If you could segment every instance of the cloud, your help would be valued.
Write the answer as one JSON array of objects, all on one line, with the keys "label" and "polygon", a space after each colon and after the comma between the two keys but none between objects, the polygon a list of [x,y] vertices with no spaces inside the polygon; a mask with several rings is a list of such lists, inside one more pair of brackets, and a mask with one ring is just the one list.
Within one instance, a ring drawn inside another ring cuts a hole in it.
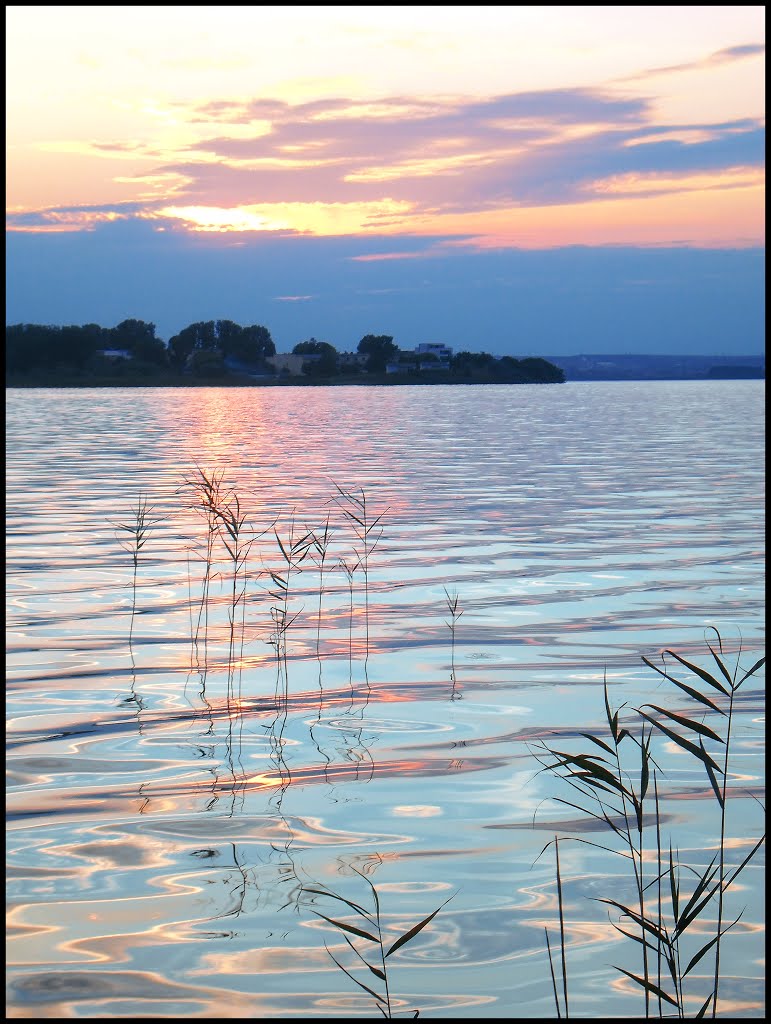
[{"label": "cloud", "polygon": [[730,63],[752,57],[765,55],[765,44],[752,44],[739,45],[722,49],[714,52],[706,57],[699,60],[672,65],[662,66],[651,68],[620,79],[616,79],[617,82],[631,82],[645,80],[656,76],[695,71]]},{"label": "cloud", "polygon": [[[758,184],[764,160],[764,128],[758,120],[747,119],[709,124],[658,124],[649,99],[601,89],[577,88],[523,92],[485,98],[395,96],[368,101],[336,97],[296,104],[269,98],[235,102],[223,100],[193,106],[184,113],[188,123],[214,129],[178,151],[179,159],[163,161],[130,179],[148,200],[133,210],[117,203],[112,209],[116,217],[150,218],[161,228],[217,233],[286,232],[325,235],[376,233],[449,233],[442,217],[560,205],[566,207],[590,204],[607,195],[635,197],[641,203],[646,196]],[[42,210],[36,218],[9,217],[9,230],[88,230],[110,211],[82,208],[79,219],[72,209]],[[128,140],[99,144],[100,151],[114,156],[136,154],[139,145]],[[740,59],[758,48],[744,45],[712,55],[708,60]]]},{"label": "cloud", "polygon": [[[357,102],[341,99],[294,105],[274,100],[261,100],[239,106],[236,121],[242,127],[255,117],[261,126],[252,137],[217,136],[199,141],[194,149],[207,159],[170,164],[160,170],[186,178],[178,193],[188,203],[225,206],[274,203],[406,201],[412,214],[434,210],[485,209],[492,205],[531,202],[563,203],[592,201],[592,182],[624,174],[720,170],[763,163],[763,130],[754,120],[703,126],[659,126],[652,121],[648,101],[590,89],[564,89],[499,96],[485,100],[394,97],[376,102]],[[687,130],[695,137],[684,141]]]}]

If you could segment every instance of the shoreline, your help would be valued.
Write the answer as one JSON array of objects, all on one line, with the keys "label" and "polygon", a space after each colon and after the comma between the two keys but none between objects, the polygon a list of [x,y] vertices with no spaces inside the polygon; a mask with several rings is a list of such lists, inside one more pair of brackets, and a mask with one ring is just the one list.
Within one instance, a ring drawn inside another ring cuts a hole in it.
[{"label": "shoreline", "polygon": [[413,379],[388,380],[367,378],[357,378],[326,380],[312,380],[293,378],[286,380],[261,380],[237,378],[155,379],[77,378],[53,379],[38,377],[31,379],[6,379],[6,389],[139,388],[280,388],[289,387],[316,388],[337,387],[472,386],[501,385],[507,386],[550,385],[565,383],[657,383],[685,381],[702,381],[714,383],[745,381],[765,381],[765,373],[752,376],[719,376],[695,375],[566,378],[562,381],[510,381],[448,378],[439,380]]}]

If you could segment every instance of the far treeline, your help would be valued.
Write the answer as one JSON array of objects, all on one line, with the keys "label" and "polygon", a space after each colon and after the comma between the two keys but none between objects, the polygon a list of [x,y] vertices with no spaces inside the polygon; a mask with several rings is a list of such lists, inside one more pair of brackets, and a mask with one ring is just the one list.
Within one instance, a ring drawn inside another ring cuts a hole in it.
[{"label": "far treeline", "polygon": [[82,384],[147,385],[328,383],[561,383],[566,379],[561,368],[540,357],[518,358],[465,351],[454,354],[443,345],[423,345],[412,351],[402,351],[390,335],[367,335],[359,341],[356,353],[340,353],[332,344],[311,338],[294,346],[291,355],[300,359],[277,355],[269,330],[261,325],[242,326],[227,319],[193,323],[165,342],[157,337],[155,324],[129,318],[110,329],[92,323],[81,326],[54,326],[22,324],[6,325],[6,384]]}]

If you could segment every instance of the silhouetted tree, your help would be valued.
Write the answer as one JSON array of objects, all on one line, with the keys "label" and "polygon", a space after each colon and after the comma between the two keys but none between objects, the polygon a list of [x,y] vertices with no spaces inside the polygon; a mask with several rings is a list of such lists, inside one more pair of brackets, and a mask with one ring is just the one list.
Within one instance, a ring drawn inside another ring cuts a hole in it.
[{"label": "silhouetted tree", "polygon": [[565,378],[562,370],[548,361],[539,357],[520,359],[506,355],[498,358],[486,352],[476,353],[465,351],[456,354],[451,361],[451,373],[466,379],[480,381],[498,381],[508,383],[542,383],[563,382]]},{"label": "silhouetted tree", "polygon": [[153,366],[165,366],[168,362],[168,350],[162,341],[156,337],[156,328],[154,324],[135,319],[128,319],[123,321],[110,331],[110,347],[127,350],[137,362],[149,364]]},{"label": "silhouetted tree", "polygon": [[318,356],[318,358],[303,363],[303,373],[309,376],[327,377],[337,373],[338,357],[337,351],[331,344],[311,338],[307,341],[299,343],[293,347],[293,354]]},{"label": "silhouetted tree", "polygon": [[135,319],[126,319],[110,330],[110,341],[112,347],[131,351],[136,343],[142,340],[156,340],[156,329],[154,324]]},{"label": "silhouetted tree", "polygon": [[399,351],[398,346],[393,341],[393,336],[367,334],[358,343],[357,352],[368,355],[367,370],[371,372],[383,372],[387,362],[395,358]]},{"label": "silhouetted tree", "polygon": [[521,360],[520,364],[522,368],[528,375],[529,379],[533,382],[541,383],[545,382],[556,383],[562,383],[565,379],[564,371],[549,361],[540,357],[528,357]]},{"label": "silhouetted tree", "polygon": [[491,369],[495,362],[495,357],[485,352],[478,353],[466,351],[461,351],[452,357],[450,365],[451,372],[456,375],[464,377],[480,379],[490,375]]},{"label": "silhouetted tree", "polygon": [[230,320],[217,320],[214,324],[213,335],[217,346],[222,352],[225,357],[233,356],[240,359],[240,342],[243,332],[243,328],[238,324]]},{"label": "silhouetted tree", "polygon": [[193,353],[200,351],[219,351],[224,358],[233,358],[248,363],[262,363],[268,355],[275,355],[275,346],[268,329],[260,325],[251,325],[245,328],[230,320],[219,320],[194,323],[184,328],[169,340],[169,350],[172,364],[181,370],[185,366]]},{"label": "silhouetted tree", "polygon": [[210,348],[201,348],[193,351],[190,360],[190,368],[195,375],[200,377],[221,376],[225,374],[224,358],[221,350]]},{"label": "silhouetted tree", "polygon": [[6,373],[24,373],[36,369],[50,368],[57,363],[60,328],[33,324],[18,324],[6,326]]},{"label": "silhouetted tree", "polygon": [[255,324],[242,328],[235,342],[235,347],[230,351],[226,351],[226,355],[230,355],[249,363],[259,364],[264,362],[266,358],[275,355],[276,351],[274,343],[268,329],[261,325]]},{"label": "silhouetted tree", "polygon": [[218,348],[214,321],[191,323],[169,340],[169,352],[172,365],[179,369],[183,369],[194,351]]}]

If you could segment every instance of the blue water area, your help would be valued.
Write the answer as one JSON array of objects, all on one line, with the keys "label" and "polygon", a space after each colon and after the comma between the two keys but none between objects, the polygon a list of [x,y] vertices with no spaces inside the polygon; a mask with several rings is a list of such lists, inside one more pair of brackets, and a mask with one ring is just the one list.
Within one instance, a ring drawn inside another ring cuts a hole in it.
[{"label": "blue water area", "polygon": [[[556,1017],[546,938],[558,952],[561,892],[571,1016],[643,1016],[644,991],[628,974],[641,973],[641,945],[619,933],[619,908],[637,899],[633,875],[614,827],[629,808],[612,788],[579,795],[549,769],[548,749],[611,758],[608,710],[630,731],[621,771],[639,783],[640,747],[649,735],[658,799],[659,842],[681,863],[683,892],[691,892],[720,846],[721,810],[705,755],[725,774],[725,867],[740,866],[763,834],[764,671],[739,680],[764,654],[764,394],[761,380],[408,387],[101,389],[11,389],[6,392],[7,512],[8,1015],[12,1017],[373,1017],[385,980],[355,958],[380,953],[380,944],[338,926],[357,924],[387,947],[441,906],[437,915],[387,959],[389,1014],[440,1018]],[[742,914],[721,947],[720,1015],[764,1017],[763,848],[759,848],[727,895],[724,924]],[[682,1005],[693,1016],[713,985],[714,949],[686,977]],[[652,778],[642,823],[645,885],[658,873]],[[718,906],[714,900],[682,942],[683,964],[714,934]],[[639,715],[641,710],[695,743],[695,752]],[[730,706],[732,722],[728,771],[723,739]],[[559,838],[561,889],[556,885],[555,836]],[[717,676],[724,694],[689,665]],[[661,672],[708,696],[706,704]]]}]

